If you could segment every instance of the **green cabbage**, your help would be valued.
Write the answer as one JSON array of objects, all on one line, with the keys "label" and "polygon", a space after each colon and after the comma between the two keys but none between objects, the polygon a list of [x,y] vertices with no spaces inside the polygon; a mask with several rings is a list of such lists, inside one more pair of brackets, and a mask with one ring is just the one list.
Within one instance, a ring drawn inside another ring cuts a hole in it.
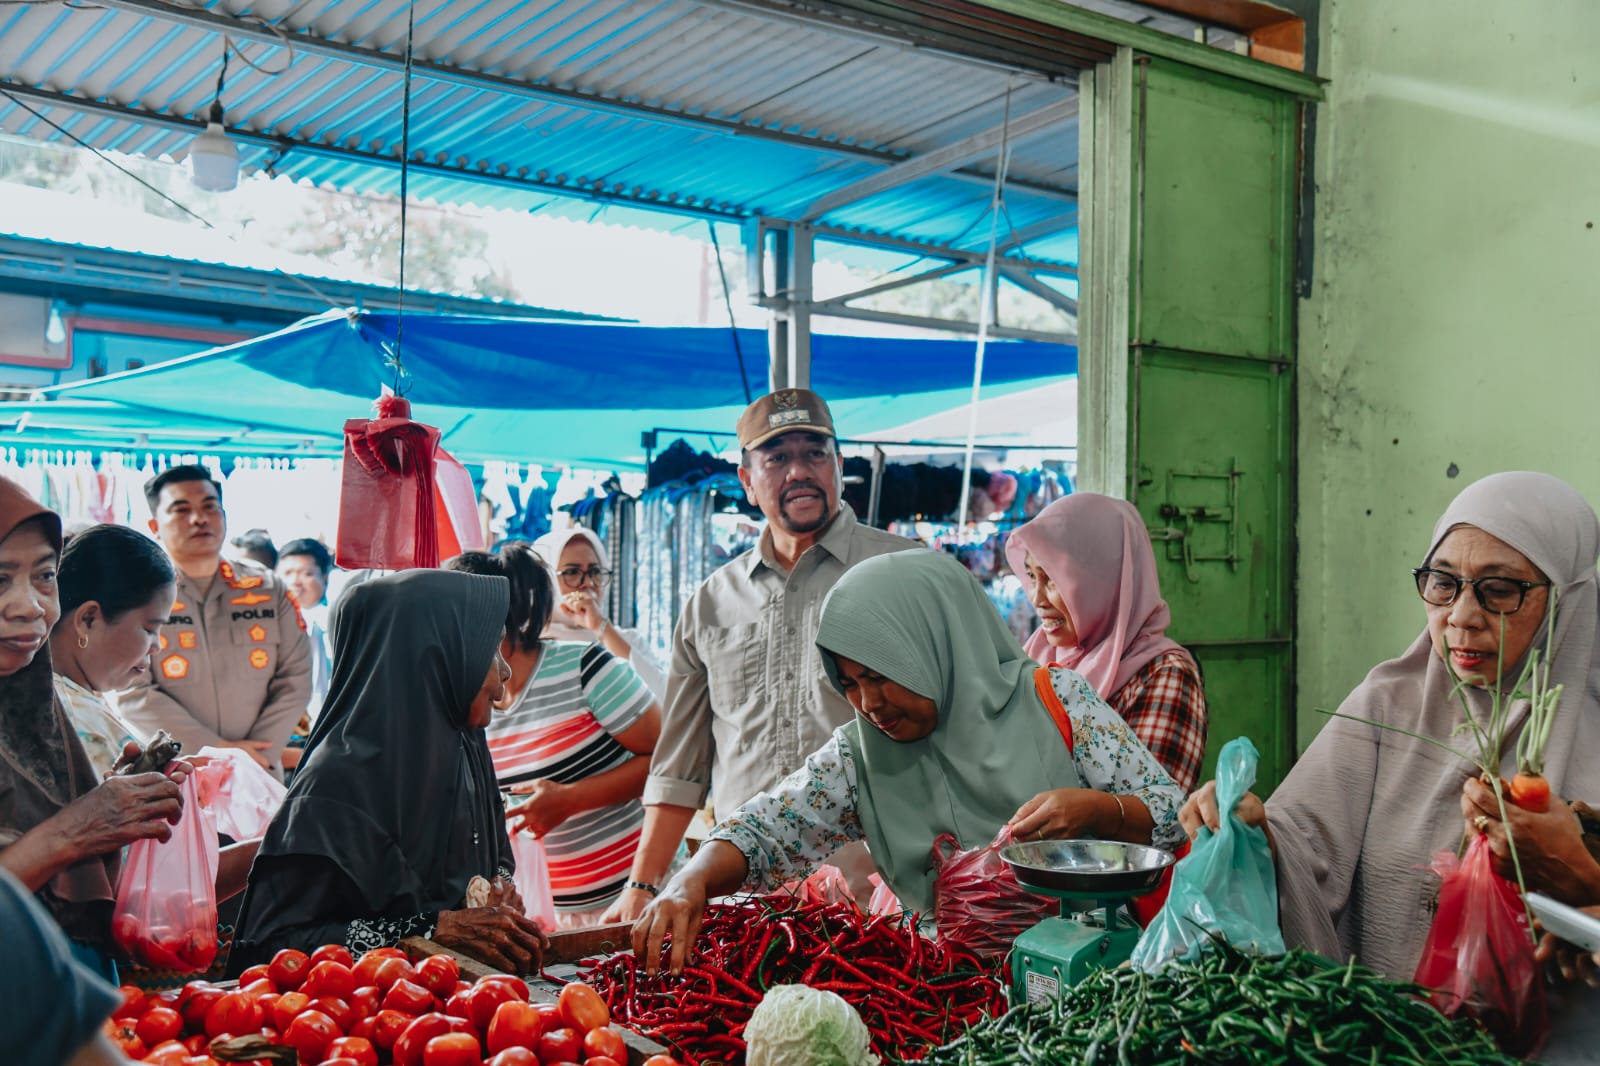
[{"label": "green cabbage", "polygon": [[801,985],[776,985],[768,989],[742,1034],[747,1045],[746,1066],[878,1066],[880,1060],[869,1051],[870,1033],[853,1007],[837,994]]}]

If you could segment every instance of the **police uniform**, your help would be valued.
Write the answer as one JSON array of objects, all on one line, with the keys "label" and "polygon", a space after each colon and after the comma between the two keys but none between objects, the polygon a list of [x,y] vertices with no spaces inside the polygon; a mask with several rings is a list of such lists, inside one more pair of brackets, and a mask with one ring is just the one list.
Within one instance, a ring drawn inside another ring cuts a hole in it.
[{"label": "police uniform", "polygon": [[208,591],[179,570],[176,602],[152,658],[149,678],[116,697],[118,710],[129,723],[147,735],[161,727],[181,741],[185,754],[227,741],[266,740],[273,746],[260,754],[278,768],[281,750],[307,706],[311,685],[312,654],[302,618],[288,589],[274,573],[251,563],[222,561]]}]

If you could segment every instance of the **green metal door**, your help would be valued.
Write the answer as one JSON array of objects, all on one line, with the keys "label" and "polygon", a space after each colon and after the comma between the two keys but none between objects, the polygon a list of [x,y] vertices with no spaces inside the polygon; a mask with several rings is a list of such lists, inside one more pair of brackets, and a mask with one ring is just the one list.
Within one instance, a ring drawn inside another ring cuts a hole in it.
[{"label": "green metal door", "polygon": [[1171,634],[1194,652],[1203,670],[1210,714],[1207,775],[1223,742],[1247,734],[1263,752],[1260,788],[1270,790],[1293,759],[1293,449],[1294,437],[1292,277],[1301,103],[1287,92],[1125,49],[1083,78],[1082,168],[1083,236],[1081,487],[1126,497],[1136,504],[1153,536],[1163,591],[1173,610]]}]

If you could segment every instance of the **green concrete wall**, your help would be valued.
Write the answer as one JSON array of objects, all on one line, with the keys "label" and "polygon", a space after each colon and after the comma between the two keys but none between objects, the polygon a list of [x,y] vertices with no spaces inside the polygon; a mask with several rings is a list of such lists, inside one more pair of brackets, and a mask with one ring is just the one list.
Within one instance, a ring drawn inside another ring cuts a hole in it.
[{"label": "green concrete wall", "polygon": [[1319,73],[1332,80],[1317,117],[1315,231],[1312,284],[1299,318],[1298,739],[1302,750],[1325,720],[1315,709],[1335,707],[1373,666],[1400,653],[1423,628],[1423,611],[1407,573],[1426,549],[1433,522],[1454,494],[1474,479],[1501,469],[1536,469],[1562,476],[1600,503],[1600,100],[1600,2],[1555,0],[1529,5],[1477,0],[1326,0],[1321,11]]}]

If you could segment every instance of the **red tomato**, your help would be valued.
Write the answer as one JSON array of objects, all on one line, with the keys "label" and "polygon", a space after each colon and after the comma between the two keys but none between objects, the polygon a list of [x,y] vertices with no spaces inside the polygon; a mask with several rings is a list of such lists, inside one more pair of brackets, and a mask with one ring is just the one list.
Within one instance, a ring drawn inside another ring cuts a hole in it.
[{"label": "red tomato", "polygon": [[280,993],[273,992],[257,995],[255,998],[256,1002],[262,1009],[265,1018],[272,1019],[274,1006],[280,997]]},{"label": "red tomato", "polygon": [[525,981],[518,977],[505,974],[495,974],[479,979],[474,987],[480,988],[495,985],[501,986],[513,993],[516,998],[525,1001],[529,999],[529,990]]},{"label": "red tomato", "polygon": [[540,1017],[540,1029],[542,1033],[565,1027],[565,1023],[562,1021],[558,1008],[553,1004],[540,1004],[535,1007]]},{"label": "red tomato", "polygon": [[253,999],[257,999],[261,996],[269,994],[276,995],[278,991],[271,981],[265,977],[247,984],[241,981],[237,989],[247,994]]},{"label": "red tomato", "polygon": [[558,998],[558,1007],[563,1022],[569,1027],[581,1033],[604,1027],[610,1023],[610,1014],[605,1002],[594,989],[580,982],[573,981],[563,986]]},{"label": "red tomato", "polygon": [[189,1050],[192,1055],[207,1053],[213,1037],[204,1033],[198,1033],[190,1036],[182,1041]]},{"label": "red tomato", "polygon": [[154,1007],[137,1020],[135,1030],[138,1037],[146,1047],[153,1049],[164,1042],[175,1039],[183,1031],[184,1019],[177,1011],[167,1007]]},{"label": "red tomato", "polygon": [[667,1055],[660,1054],[651,1056],[645,1060],[642,1066],[680,1066],[677,1060]]},{"label": "red tomato", "polygon": [[621,1034],[613,1027],[607,1026],[593,1029],[584,1036],[583,1046],[584,1054],[591,1058],[607,1058],[624,1064],[627,1060],[627,1046]]},{"label": "red tomato", "polygon": [[361,1066],[360,1061],[356,1058],[345,1056],[327,1058],[323,1060],[322,1066]]},{"label": "red tomato", "polygon": [[109,1040],[127,1057],[133,1059],[140,1059],[147,1049],[144,1043],[139,1039],[134,1022],[129,1019],[116,1020],[109,1018],[103,1027],[103,1031]]},{"label": "red tomato", "polygon": [[185,1023],[193,1030],[203,1029],[206,1017],[211,1007],[224,994],[223,990],[208,985],[190,992],[186,987],[186,994],[180,1010]]},{"label": "red tomato", "polygon": [[335,961],[348,968],[354,968],[354,960],[349,950],[342,945],[330,944],[316,948],[309,956],[309,962],[311,969],[323,961]]},{"label": "red tomato", "polygon": [[559,1028],[540,1035],[535,1049],[542,1063],[576,1062],[582,1059],[582,1039],[577,1032],[569,1028]]},{"label": "red tomato", "polygon": [[378,1052],[370,1040],[353,1036],[337,1038],[329,1045],[326,1054],[329,1058],[346,1057],[358,1066],[378,1066]]},{"label": "red tomato", "polygon": [[508,1002],[527,1002],[526,989],[520,996],[503,984],[493,984],[481,980],[466,996],[469,1019],[480,1034],[486,1034],[490,1023],[496,1011],[501,1004]]},{"label": "red tomato", "polygon": [[382,1002],[382,1008],[397,1010],[416,1016],[430,1012],[434,1006],[435,1000],[433,994],[423,987],[408,980],[399,980],[389,989]]},{"label": "red tomato", "polygon": [[582,1066],[625,1066],[625,1062],[621,1062],[609,1056],[592,1056],[583,1060]]},{"label": "red tomato", "polygon": [[338,1027],[341,1034],[347,1033],[359,1018],[353,1007],[344,999],[328,996],[321,996],[312,1000],[310,1009],[326,1014]]},{"label": "red tomato", "polygon": [[272,1023],[281,1031],[287,1029],[292,1019],[310,1007],[311,998],[304,993],[296,991],[282,994],[272,1006]]},{"label": "red tomato", "polygon": [[271,979],[268,965],[252,966],[241,972],[238,978],[238,986],[242,989],[258,981]]},{"label": "red tomato", "polygon": [[393,1059],[395,1066],[423,1066],[423,1055],[427,1044],[434,1038],[452,1032],[451,1019],[440,1013],[428,1013],[411,1021],[393,1046]]},{"label": "red tomato", "polygon": [[455,959],[445,955],[437,955],[422,960],[415,968],[416,975],[413,979],[441,999],[447,999],[455,993],[459,977],[459,966]]},{"label": "red tomato", "polygon": [[220,1066],[219,1061],[207,1054],[195,1054],[183,1060],[184,1066]]},{"label": "red tomato", "polygon": [[318,1010],[308,1009],[294,1018],[282,1034],[282,1043],[297,1050],[303,1063],[320,1063],[329,1044],[341,1035],[334,1021],[327,1015]]},{"label": "red tomato", "polygon": [[113,1012],[111,1017],[115,1019],[136,1018],[143,1014],[151,1005],[149,998],[144,991],[134,986],[122,985],[117,990],[122,999],[121,1003]]},{"label": "red tomato", "polygon": [[459,991],[450,996],[444,1008],[444,1013],[453,1017],[465,1019],[470,1018],[470,1002],[471,992],[470,988],[465,991]]},{"label": "red tomato", "polygon": [[160,1066],[182,1066],[189,1055],[188,1049],[181,1043],[175,1040],[169,1040],[151,1048],[142,1061]]},{"label": "red tomato", "polygon": [[333,996],[347,1001],[357,987],[352,970],[348,967],[335,961],[325,961],[314,964],[299,990],[314,999],[323,996]]},{"label": "red tomato", "polygon": [[382,995],[376,986],[369,985],[363,987],[359,987],[352,993],[349,1002],[359,1018],[369,1017],[377,1013],[381,1005]]},{"label": "red tomato", "polygon": [[507,1001],[498,1006],[487,1029],[486,1048],[492,1054],[514,1047],[533,1049],[544,1030],[538,1010],[528,1002]]},{"label": "red tomato", "polygon": [[291,991],[300,987],[310,970],[309,957],[303,952],[293,949],[283,949],[276,953],[268,965],[268,976],[280,991]]},{"label": "red tomato", "polygon": [[349,1030],[346,1036],[353,1037],[358,1037],[375,1043],[375,1038],[377,1023],[376,1015],[359,1019]]},{"label": "red tomato", "polygon": [[[174,989],[150,995],[151,1006],[158,1005],[173,1007],[181,1011],[184,1003],[191,990],[186,986],[183,990]],[[206,983],[197,981],[189,984],[203,987],[206,987]]]},{"label": "red tomato", "polygon": [[407,959],[405,953],[395,948],[378,948],[367,951],[353,967],[358,985],[369,985],[375,983],[374,979],[377,969],[384,960],[392,958]]},{"label": "red tomato", "polygon": [[524,1048],[509,1048],[494,1055],[488,1062],[488,1066],[540,1066],[537,1056],[534,1052]]},{"label": "red tomato", "polygon": [[473,987],[472,983],[467,981],[458,979],[455,988],[455,992],[458,993],[468,991]]},{"label": "red tomato", "polygon": [[480,1066],[480,1044],[475,1036],[459,1033],[447,1033],[430,1039],[426,1044],[423,1057],[423,1066]]},{"label": "red tomato", "polygon": [[373,1017],[374,1027],[373,1034],[371,1038],[380,1051],[387,1053],[392,1050],[397,1040],[414,1019],[399,1011],[381,1010]]},{"label": "red tomato", "polygon": [[411,981],[415,983],[416,971],[407,959],[383,958],[378,963],[371,983],[385,993],[399,981]]},{"label": "red tomato", "polygon": [[245,991],[235,991],[224,994],[208,1010],[204,1024],[205,1032],[210,1036],[215,1037],[225,1033],[239,1034],[254,1031],[264,1023],[263,1012],[253,996]]}]

